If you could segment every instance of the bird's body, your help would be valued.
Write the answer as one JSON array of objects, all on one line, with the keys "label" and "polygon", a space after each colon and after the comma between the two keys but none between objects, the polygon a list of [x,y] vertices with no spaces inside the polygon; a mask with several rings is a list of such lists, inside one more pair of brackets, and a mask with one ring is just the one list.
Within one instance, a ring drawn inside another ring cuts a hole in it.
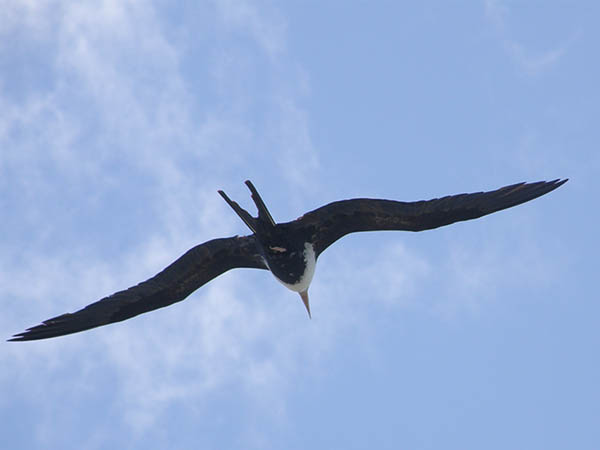
[{"label": "bird's body", "polygon": [[271,258],[265,260],[268,267],[277,280],[289,289],[295,292],[301,292],[307,290],[311,282],[314,275],[316,264],[316,257],[313,246],[310,242],[306,242],[303,249],[295,248],[288,249],[281,247],[271,247],[270,250],[277,253],[275,258]]},{"label": "bird's body", "polygon": [[258,210],[258,216],[254,217],[220,191],[221,195],[250,229],[252,235],[215,239],[194,247],[157,275],[137,285],[104,298],[78,311],[57,316],[14,336],[11,341],[37,340],[69,334],[128,319],[137,315],[181,301],[201,286],[230,269],[243,267],[269,270],[287,289],[299,293],[310,317],[308,289],[313,278],[318,257],[331,244],[346,234],[362,231],[391,230],[421,231],[476,218],[523,203],[548,193],[565,183],[566,179],[547,182],[521,183],[504,187],[494,191],[455,195],[426,201],[409,202],[375,199],[353,199],[334,202],[314,210],[291,222],[276,223],[256,190],[250,181],[246,181]]}]

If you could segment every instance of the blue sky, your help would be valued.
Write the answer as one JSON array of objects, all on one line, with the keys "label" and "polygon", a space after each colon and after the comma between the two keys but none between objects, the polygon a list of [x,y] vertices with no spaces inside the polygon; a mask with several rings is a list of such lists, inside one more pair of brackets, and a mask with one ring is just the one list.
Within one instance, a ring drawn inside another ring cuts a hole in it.
[{"label": "blue sky", "polygon": [[0,1],[0,282],[3,305],[0,328],[5,338],[54,315],[70,311],[152,276],[192,246],[213,238],[248,232],[215,191],[222,189],[244,206],[252,208],[243,180],[253,180],[277,221],[287,221],[330,201],[357,196],[415,201],[456,193],[486,190],[517,182],[570,177],[569,183],[539,200],[477,220],[423,233],[374,233],[348,236],[322,254],[311,289],[312,320],[308,320],[300,300],[263,271],[232,270],[174,306],[110,326],[44,342],[0,344],[0,423],[6,448],[398,449],[596,448],[600,439],[599,305],[596,286],[600,118],[598,2],[525,2],[494,0],[466,2],[256,2],[216,0],[209,2],[63,1]]}]

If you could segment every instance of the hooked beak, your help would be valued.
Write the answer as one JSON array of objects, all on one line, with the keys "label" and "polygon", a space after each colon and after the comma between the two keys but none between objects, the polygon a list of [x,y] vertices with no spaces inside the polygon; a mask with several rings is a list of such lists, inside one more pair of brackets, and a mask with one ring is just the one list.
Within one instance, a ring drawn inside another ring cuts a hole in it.
[{"label": "hooked beak", "polygon": [[310,309],[308,294],[308,290],[306,290],[299,293],[305,306],[309,316],[309,318],[311,318],[311,314]]}]

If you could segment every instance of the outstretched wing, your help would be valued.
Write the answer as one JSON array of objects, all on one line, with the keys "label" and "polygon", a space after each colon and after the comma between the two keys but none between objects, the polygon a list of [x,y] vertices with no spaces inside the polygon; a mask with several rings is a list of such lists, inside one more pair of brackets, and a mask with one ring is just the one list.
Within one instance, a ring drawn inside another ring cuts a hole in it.
[{"label": "outstretched wing", "polygon": [[435,228],[456,222],[473,219],[532,200],[557,188],[567,181],[558,179],[549,182],[521,183],[503,187],[494,191],[454,195],[427,201],[406,202],[372,199],[353,199],[334,202],[317,209],[306,214],[294,222],[289,223],[289,226],[302,230],[311,237],[317,256],[336,240],[349,233],[362,231],[391,230],[421,231]]},{"label": "outstretched wing", "polygon": [[128,319],[137,315],[170,305],[184,299],[201,286],[232,268],[252,268],[267,269],[256,245],[255,237],[252,235],[243,237],[232,237],[212,240],[191,249],[157,275],[133,287],[113,294],[87,306],[78,311],[57,316],[14,336],[10,341],[22,341],[44,339],[69,334]]}]

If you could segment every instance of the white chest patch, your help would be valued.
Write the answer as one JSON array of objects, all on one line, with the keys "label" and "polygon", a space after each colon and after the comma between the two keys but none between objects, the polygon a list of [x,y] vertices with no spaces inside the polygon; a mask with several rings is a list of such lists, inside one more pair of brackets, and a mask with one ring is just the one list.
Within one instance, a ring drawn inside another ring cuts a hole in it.
[{"label": "white chest patch", "polygon": [[306,243],[304,249],[303,254],[306,264],[306,268],[300,279],[298,283],[294,284],[286,283],[276,277],[275,278],[286,287],[291,290],[295,292],[302,292],[308,289],[313,277],[315,271],[316,263],[316,257],[313,245],[310,243]]}]

